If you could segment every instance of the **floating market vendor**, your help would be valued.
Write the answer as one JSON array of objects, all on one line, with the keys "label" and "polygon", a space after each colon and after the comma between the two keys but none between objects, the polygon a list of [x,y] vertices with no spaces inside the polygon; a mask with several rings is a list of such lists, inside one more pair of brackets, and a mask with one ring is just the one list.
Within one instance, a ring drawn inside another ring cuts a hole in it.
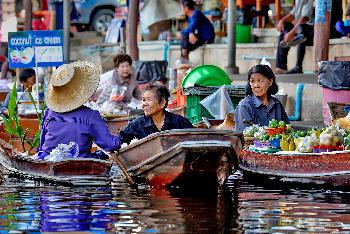
[{"label": "floating market vendor", "polygon": [[[36,82],[36,74],[33,68],[26,68],[21,71],[20,74],[19,78],[22,85],[17,88],[18,93],[19,92],[22,92],[31,88]],[[8,108],[10,96],[10,93],[8,93],[4,102],[2,103],[0,111],[0,114],[5,114],[3,115],[8,116]]]},{"label": "floating market vendor", "polygon": [[123,102],[125,103],[130,102],[133,97],[139,100],[141,99],[141,93],[138,87],[135,75],[134,76],[132,65],[132,60],[130,56],[126,54],[117,54],[113,59],[115,69],[107,72],[101,75],[101,79],[100,84],[93,98],[96,99],[98,104],[102,104],[107,101],[110,100],[117,102]]},{"label": "floating market vendor", "polygon": [[91,153],[93,140],[99,147],[107,151],[114,151],[119,149],[121,144],[120,138],[111,134],[105,121],[103,120],[98,111],[93,110],[83,105],[89,100],[98,87],[99,81],[99,68],[93,63],[85,61],[77,61],[72,63],[63,65],[54,71],[49,82],[45,95],[45,101],[48,108],[45,110],[45,114],[43,118],[40,141],[40,145],[37,151],[43,153],[38,157],[43,158],[42,154],[47,155],[60,144],[70,144],[71,141],[78,145],[79,152],[78,157],[88,158],[89,157],[105,159],[106,155],[100,155],[104,157]]},{"label": "floating market vendor", "polygon": [[137,139],[141,139],[153,133],[162,131],[167,130],[176,129],[193,128],[193,126],[189,120],[182,116],[166,111],[165,108],[167,107],[168,101],[170,95],[169,91],[166,86],[158,82],[151,82],[145,86],[143,95],[142,100],[142,108],[144,111],[144,115],[132,121],[125,129],[120,132],[120,136],[123,143],[128,143],[135,138]]},{"label": "floating market vendor", "polygon": [[242,99],[236,109],[235,116],[235,130],[241,132],[247,127],[251,124],[256,124],[264,126],[268,126],[270,120],[275,119],[279,121],[283,121],[289,124],[288,117],[283,106],[280,101],[272,96],[278,92],[278,86],[277,86],[274,73],[268,65],[259,64],[251,68],[248,73],[248,82],[246,88],[246,97]]}]

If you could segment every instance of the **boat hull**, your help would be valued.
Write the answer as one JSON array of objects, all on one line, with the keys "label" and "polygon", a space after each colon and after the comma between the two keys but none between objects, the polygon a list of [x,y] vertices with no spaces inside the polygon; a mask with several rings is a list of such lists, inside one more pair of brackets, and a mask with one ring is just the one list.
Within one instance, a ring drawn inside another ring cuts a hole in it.
[{"label": "boat hull", "polygon": [[138,181],[146,183],[152,186],[174,186],[194,185],[202,183],[211,186],[218,186],[222,185],[231,173],[233,167],[238,167],[238,153],[242,146],[242,139],[241,135],[230,131],[199,129],[167,131],[154,134],[127,148],[119,152],[118,157],[125,166],[129,173]]},{"label": "boat hull", "polygon": [[0,139],[0,156],[1,174],[5,177],[9,176],[14,177],[26,178],[50,183],[54,183],[77,186],[103,186],[110,184],[111,180],[109,176],[109,172],[111,167],[111,162],[94,159],[76,159],[62,160],[55,162],[51,162],[39,160],[34,160],[29,157],[20,156],[18,152],[11,145]]},{"label": "boat hull", "polygon": [[350,186],[350,151],[335,152],[331,152],[320,154],[281,155],[260,153],[248,150],[242,150],[239,157],[240,159],[239,167],[246,172],[251,175],[259,176],[263,175],[271,179],[276,179],[285,182],[295,182],[307,184],[311,183],[314,184],[335,186],[348,187]]}]

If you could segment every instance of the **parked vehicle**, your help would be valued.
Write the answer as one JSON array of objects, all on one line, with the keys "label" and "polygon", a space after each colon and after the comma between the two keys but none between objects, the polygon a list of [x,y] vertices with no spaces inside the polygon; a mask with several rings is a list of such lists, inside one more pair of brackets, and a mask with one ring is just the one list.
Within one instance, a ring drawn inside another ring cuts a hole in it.
[{"label": "parked vehicle", "polygon": [[118,7],[118,0],[74,0],[77,11],[79,16],[77,20],[73,22],[78,26],[82,26],[79,28],[86,26],[91,30],[95,30],[99,33],[103,33],[107,31],[109,23],[114,17],[115,8]]}]

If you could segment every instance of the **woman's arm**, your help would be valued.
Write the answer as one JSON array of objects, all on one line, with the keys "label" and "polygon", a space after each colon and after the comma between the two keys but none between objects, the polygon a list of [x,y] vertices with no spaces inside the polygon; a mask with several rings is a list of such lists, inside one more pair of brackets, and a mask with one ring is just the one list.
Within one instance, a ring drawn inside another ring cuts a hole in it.
[{"label": "woman's arm", "polygon": [[121,145],[121,140],[119,136],[115,136],[111,134],[105,121],[104,120],[97,111],[94,111],[94,113],[90,119],[91,123],[90,132],[96,144],[104,150],[109,151],[115,151],[119,149]]},{"label": "woman's arm", "polygon": [[133,127],[133,124],[131,123],[129,123],[125,129],[119,132],[119,137],[121,138],[121,142],[123,143],[127,143],[128,145],[135,137],[136,139],[135,131]]},{"label": "woman's arm", "polygon": [[255,108],[253,107],[250,108],[245,104],[240,103],[236,109],[235,114],[235,130],[239,132],[243,132],[244,129],[249,126],[248,122],[250,122],[254,123],[253,116],[251,109],[251,108]]}]

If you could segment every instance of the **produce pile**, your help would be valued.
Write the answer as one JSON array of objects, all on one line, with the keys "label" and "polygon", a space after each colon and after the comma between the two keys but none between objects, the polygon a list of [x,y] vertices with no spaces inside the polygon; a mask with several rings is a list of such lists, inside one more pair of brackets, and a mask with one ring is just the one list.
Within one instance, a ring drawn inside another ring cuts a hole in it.
[{"label": "produce pile", "polygon": [[267,150],[272,149],[275,151],[294,151],[302,153],[318,153],[343,150],[350,150],[350,131],[345,131],[344,129],[340,128],[338,124],[333,124],[327,127],[321,128],[311,129],[307,131],[295,131],[290,124],[287,124],[282,121],[271,120],[268,126],[262,126],[254,125],[246,128],[243,133],[244,137],[254,137],[254,145],[252,146],[254,149]]}]

